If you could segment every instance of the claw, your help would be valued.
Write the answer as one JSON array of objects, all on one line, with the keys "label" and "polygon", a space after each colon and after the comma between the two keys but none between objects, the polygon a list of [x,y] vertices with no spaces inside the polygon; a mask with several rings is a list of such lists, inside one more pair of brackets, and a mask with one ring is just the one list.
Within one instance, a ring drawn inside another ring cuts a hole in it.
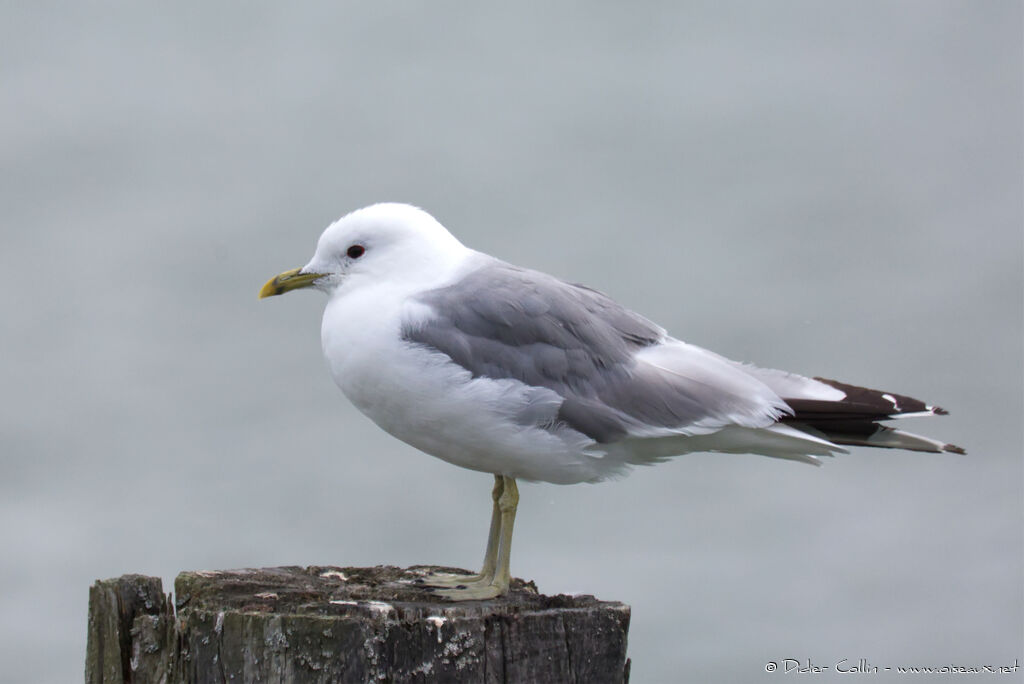
[{"label": "claw", "polygon": [[428,589],[432,594],[455,601],[493,599],[508,592],[510,580],[509,561],[514,520],[519,498],[515,478],[495,474],[495,484],[492,490],[493,509],[488,540],[481,572],[474,575],[464,575],[448,573],[433,573],[417,579],[415,583]]},{"label": "claw", "polygon": [[416,580],[416,583],[427,587],[444,588],[456,587],[484,579],[480,574],[472,575],[460,575],[449,573],[432,573]]}]

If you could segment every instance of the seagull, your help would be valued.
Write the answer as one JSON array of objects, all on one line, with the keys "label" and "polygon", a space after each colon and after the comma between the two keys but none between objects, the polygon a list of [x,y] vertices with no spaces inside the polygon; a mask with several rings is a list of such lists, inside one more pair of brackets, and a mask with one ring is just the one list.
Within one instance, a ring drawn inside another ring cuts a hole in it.
[{"label": "seagull", "polygon": [[322,349],[332,378],[350,402],[388,433],[424,452],[458,466],[494,475],[491,521],[482,568],[476,575],[434,573],[421,580],[440,596],[454,600],[482,600],[501,596],[509,590],[511,538],[519,498],[517,480],[570,484],[600,481],[623,474],[633,466],[653,464],[690,452],[750,453],[814,464],[850,445],[965,454],[963,448],[880,424],[883,420],[948,413],[909,396],[739,363],[673,337],[661,327],[596,290],[505,262],[465,246],[426,211],[406,204],[381,203],[357,210],[332,223],[320,237],[313,257],[305,266],[275,275],[260,291],[260,299],[310,287],[328,294],[321,330]]}]

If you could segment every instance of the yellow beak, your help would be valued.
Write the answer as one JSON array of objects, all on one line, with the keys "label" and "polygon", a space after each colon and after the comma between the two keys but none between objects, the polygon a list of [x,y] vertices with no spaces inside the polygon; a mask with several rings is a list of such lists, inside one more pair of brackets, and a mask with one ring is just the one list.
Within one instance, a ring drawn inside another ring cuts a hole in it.
[{"label": "yellow beak", "polygon": [[314,273],[300,273],[300,269],[296,268],[279,274],[271,279],[264,285],[259,294],[260,299],[276,295],[280,295],[292,290],[309,287],[317,280],[323,277],[326,274]]}]

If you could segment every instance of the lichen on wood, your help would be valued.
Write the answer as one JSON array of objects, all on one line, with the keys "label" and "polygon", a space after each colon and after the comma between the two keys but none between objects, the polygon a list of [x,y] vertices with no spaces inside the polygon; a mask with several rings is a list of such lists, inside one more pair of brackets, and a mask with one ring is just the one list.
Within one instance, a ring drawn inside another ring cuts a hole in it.
[{"label": "lichen on wood", "polygon": [[417,580],[435,570],[463,571],[424,566],[355,568],[313,566],[180,573],[175,582],[175,605],[162,593],[160,579],[131,575],[98,582],[91,588],[86,673],[86,684],[142,682],[213,683],[266,681],[303,683],[352,682],[625,682],[629,676],[626,652],[630,607],[585,596],[543,596],[530,584],[516,579],[509,594],[491,601],[453,602],[438,598]]}]

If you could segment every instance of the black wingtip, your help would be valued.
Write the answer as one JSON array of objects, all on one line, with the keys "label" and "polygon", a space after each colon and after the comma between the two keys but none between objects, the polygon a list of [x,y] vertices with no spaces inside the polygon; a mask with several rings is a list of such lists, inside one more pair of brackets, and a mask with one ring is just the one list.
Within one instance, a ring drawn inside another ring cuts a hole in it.
[{"label": "black wingtip", "polygon": [[945,444],[942,451],[957,454],[964,455],[967,453],[965,449],[961,447],[951,444]]},{"label": "black wingtip", "polygon": [[935,415],[948,415],[949,413],[945,408],[935,406],[937,407],[931,407],[931,412]]}]

